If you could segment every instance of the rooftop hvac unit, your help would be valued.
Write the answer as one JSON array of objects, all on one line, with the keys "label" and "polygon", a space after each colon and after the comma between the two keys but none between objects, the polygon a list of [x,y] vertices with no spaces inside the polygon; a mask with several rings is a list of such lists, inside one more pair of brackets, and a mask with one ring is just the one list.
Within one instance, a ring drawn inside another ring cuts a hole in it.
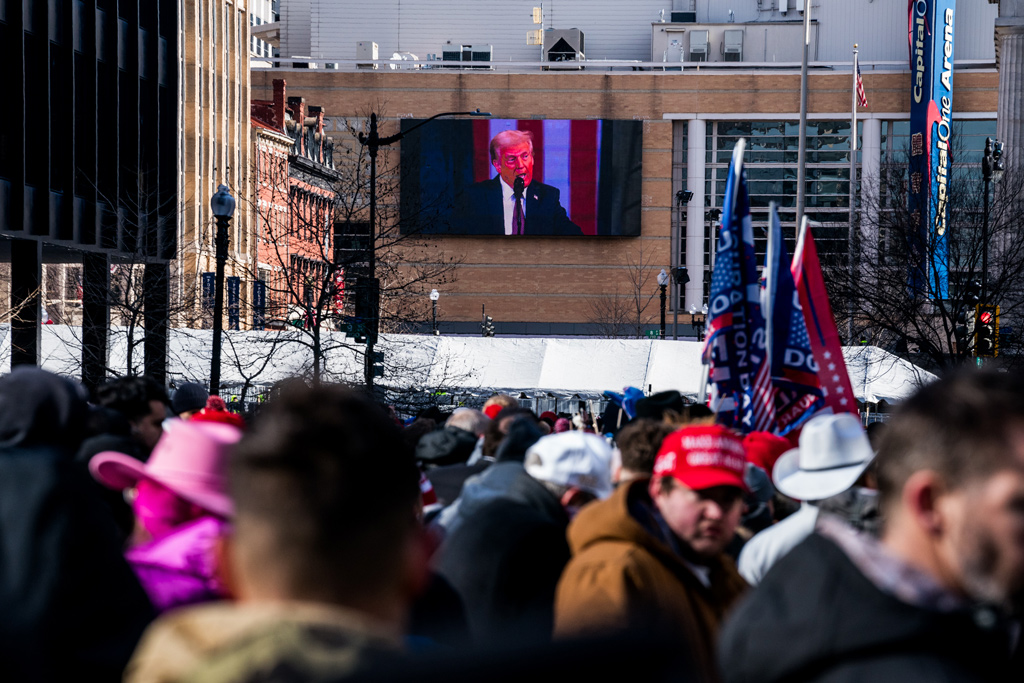
[{"label": "rooftop hvac unit", "polygon": [[[543,51],[545,64],[543,68],[548,69],[569,69],[578,70],[584,68],[582,64],[585,60],[584,33],[578,28],[560,30],[552,29],[544,31],[544,42]],[[558,66],[551,64],[552,62],[560,64]]]},{"label": "rooftop hvac unit", "polygon": [[684,11],[672,11],[670,17],[672,23],[696,23],[696,12]]},{"label": "rooftop hvac unit", "polygon": [[[378,43],[371,41],[358,41],[356,48],[356,59],[378,60]],[[357,68],[364,69],[378,69],[377,64],[373,63],[357,63]]]},{"label": "rooftop hvac unit", "polygon": [[473,45],[463,44],[461,45],[447,45],[443,47],[441,57],[443,62],[458,62],[458,64],[451,64],[443,65],[449,68],[479,68],[483,69],[492,68],[486,65],[471,65],[466,63],[475,62],[488,62],[493,61],[493,46],[489,44],[481,45]]},{"label": "rooftop hvac unit", "polygon": [[743,41],[743,29],[724,30],[724,37],[722,47],[723,61],[742,61]]},{"label": "rooftop hvac unit", "polygon": [[694,62],[705,62],[708,58],[708,52],[709,30],[694,30],[689,33],[689,61]]}]

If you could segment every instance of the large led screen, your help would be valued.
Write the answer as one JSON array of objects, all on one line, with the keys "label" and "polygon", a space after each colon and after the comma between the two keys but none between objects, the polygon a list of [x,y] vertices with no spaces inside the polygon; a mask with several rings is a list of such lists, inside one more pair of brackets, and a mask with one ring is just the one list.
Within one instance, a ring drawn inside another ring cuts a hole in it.
[{"label": "large led screen", "polygon": [[[618,120],[437,119],[406,135],[401,141],[401,230],[406,233],[513,236],[637,236],[640,231],[642,122]],[[402,121],[403,134],[422,121],[410,118]]]}]

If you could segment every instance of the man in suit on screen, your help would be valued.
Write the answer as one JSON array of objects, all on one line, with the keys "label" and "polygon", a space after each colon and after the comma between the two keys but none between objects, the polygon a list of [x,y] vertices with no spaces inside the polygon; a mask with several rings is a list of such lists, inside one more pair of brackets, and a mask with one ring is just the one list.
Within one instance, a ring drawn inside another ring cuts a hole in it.
[{"label": "man in suit on screen", "polygon": [[489,180],[476,183],[468,187],[456,203],[452,221],[452,233],[483,235],[583,235],[581,228],[570,220],[565,209],[560,203],[559,189],[533,179],[534,160],[533,135],[530,131],[506,130],[495,135],[490,144],[490,161],[499,175]]}]

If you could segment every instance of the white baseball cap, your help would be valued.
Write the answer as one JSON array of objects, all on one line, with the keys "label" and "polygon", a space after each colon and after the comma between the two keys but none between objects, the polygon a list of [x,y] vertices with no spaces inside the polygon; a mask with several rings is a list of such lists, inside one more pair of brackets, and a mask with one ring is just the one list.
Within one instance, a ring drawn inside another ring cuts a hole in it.
[{"label": "white baseball cap", "polygon": [[525,469],[534,478],[557,485],[573,487],[591,493],[601,500],[610,496],[613,489],[611,481],[612,449],[605,439],[597,435],[578,431],[569,431],[542,437],[526,451]]}]

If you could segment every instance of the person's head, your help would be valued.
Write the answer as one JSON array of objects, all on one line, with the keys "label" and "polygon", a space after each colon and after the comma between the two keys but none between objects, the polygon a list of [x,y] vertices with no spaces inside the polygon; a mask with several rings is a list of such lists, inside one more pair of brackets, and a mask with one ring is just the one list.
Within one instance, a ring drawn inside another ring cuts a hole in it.
[{"label": "person's head", "polygon": [[239,414],[228,410],[227,406],[221,397],[217,396],[209,396],[204,407],[200,410],[193,413],[190,419],[193,422],[208,422],[228,424],[244,431],[246,427],[246,420]]},{"label": "person's head", "polygon": [[637,400],[635,407],[635,417],[662,420],[665,415],[670,412],[676,414],[681,413],[684,407],[684,403],[681,393],[675,390],[669,390],[656,393]]},{"label": "person's head", "polygon": [[1024,379],[1018,372],[960,371],[922,388],[898,407],[882,436],[877,463],[877,474],[883,519],[883,543],[931,573],[942,585],[974,599],[1003,604],[1024,596]]},{"label": "person's head", "polygon": [[398,428],[383,409],[366,396],[339,386],[326,385],[287,393],[269,403],[237,447],[230,464],[230,484],[235,503],[234,535],[229,544],[230,580],[239,600],[296,600],[343,605],[399,625],[404,620],[410,599],[422,589],[427,571],[427,547],[417,517],[421,501],[420,476],[411,451]]},{"label": "person's head", "polygon": [[241,437],[241,431],[235,427],[223,424],[179,421],[165,432],[154,449],[148,461],[144,463],[127,454],[110,451],[100,452],[89,461],[89,469],[94,478],[102,484],[116,490],[135,489],[132,505],[136,520],[136,543],[162,537],[180,525],[206,515],[212,515],[225,520],[231,517],[233,508],[227,484],[228,453]]},{"label": "person's head", "polygon": [[529,409],[520,407],[517,401],[514,406],[503,408],[494,415],[484,434],[484,440],[481,448],[483,456],[492,457],[497,455],[498,450],[508,433],[512,423],[518,419],[526,419],[535,423],[537,419],[534,413]]},{"label": "person's head", "polygon": [[469,408],[457,408],[447,420],[444,426],[464,430],[478,437],[482,436],[491,420],[482,411]]},{"label": "person's head", "polygon": [[482,410],[487,417],[493,420],[502,409],[509,408],[516,408],[520,407],[518,400],[506,394],[494,394],[486,400]]},{"label": "person's head", "polygon": [[680,411],[666,410],[661,419],[677,427],[689,425],[710,425],[715,423],[716,416],[712,410],[706,405],[699,403],[692,403],[684,405]]},{"label": "person's head", "polygon": [[873,449],[877,451],[881,440],[881,437],[886,427],[886,423],[881,421],[876,421],[867,425],[866,432],[870,443]]},{"label": "person's head", "polygon": [[612,493],[611,472],[612,450],[605,440],[597,435],[580,432],[567,432],[543,437],[527,449],[524,464],[526,472],[546,486],[558,499],[571,518],[581,506],[594,500],[607,498]]},{"label": "person's head", "polygon": [[495,135],[490,144],[490,157],[492,165],[499,174],[502,180],[510,187],[514,187],[515,177],[521,176],[526,187],[532,183],[534,162],[533,133],[528,131],[508,130]]},{"label": "person's head", "polygon": [[649,489],[652,500],[668,526],[697,561],[712,559],[720,555],[731,540],[743,511],[742,495],[746,490],[744,475],[746,462],[741,440],[731,431],[719,425],[685,427],[670,434],[663,442],[656,459]]},{"label": "person's head", "polygon": [[763,470],[771,477],[775,464],[784,453],[792,449],[792,443],[787,439],[769,432],[756,431],[748,433],[744,438],[743,442],[748,462],[749,462]]},{"label": "person's head", "polygon": [[204,408],[209,397],[209,393],[204,385],[190,382],[185,382],[178,387],[171,398],[171,410],[182,419],[187,419]]},{"label": "person's head", "polygon": [[621,469],[615,475],[615,482],[621,482],[650,476],[653,471],[655,459],[664,439],[675,430],[674,426],[649,418],[636,418],[617,433],[615,441],[621,455]]},{"label": "person's head", "polygon": [[408,444],[411,450],[415,451],[416,446],[423,437],[433,432],[437,427],[437,423],[432,418],[418,417],[410,424],[403,429],[403,437]]},{"label": "person's head", "polygon": [[854,487],[864,476],[875,457],[859,417],[850,413],[816,415],[803,426],[799,438],[799,447],[785,452],[776,461],[772,470],[772,477],[777,489],[790,498],[806,501],[820,501],[838,495]]},{"label": "person's head", "polygon": [[35,367],[18,366],[0,379],[0,451],[41,448],[53,449],[68,459],[74,454],[87,434],[90,412],[84,388],[78,383]]},{"label": "person's head", "polygon": [[167,416],[168,398],[165,389],[148,377],[126,377],[106,382],[96,389],[96,400],[99,405],[119,411],[129,420],[133,437],[147,454],[153,449],[163,433],[163,422]]}]

